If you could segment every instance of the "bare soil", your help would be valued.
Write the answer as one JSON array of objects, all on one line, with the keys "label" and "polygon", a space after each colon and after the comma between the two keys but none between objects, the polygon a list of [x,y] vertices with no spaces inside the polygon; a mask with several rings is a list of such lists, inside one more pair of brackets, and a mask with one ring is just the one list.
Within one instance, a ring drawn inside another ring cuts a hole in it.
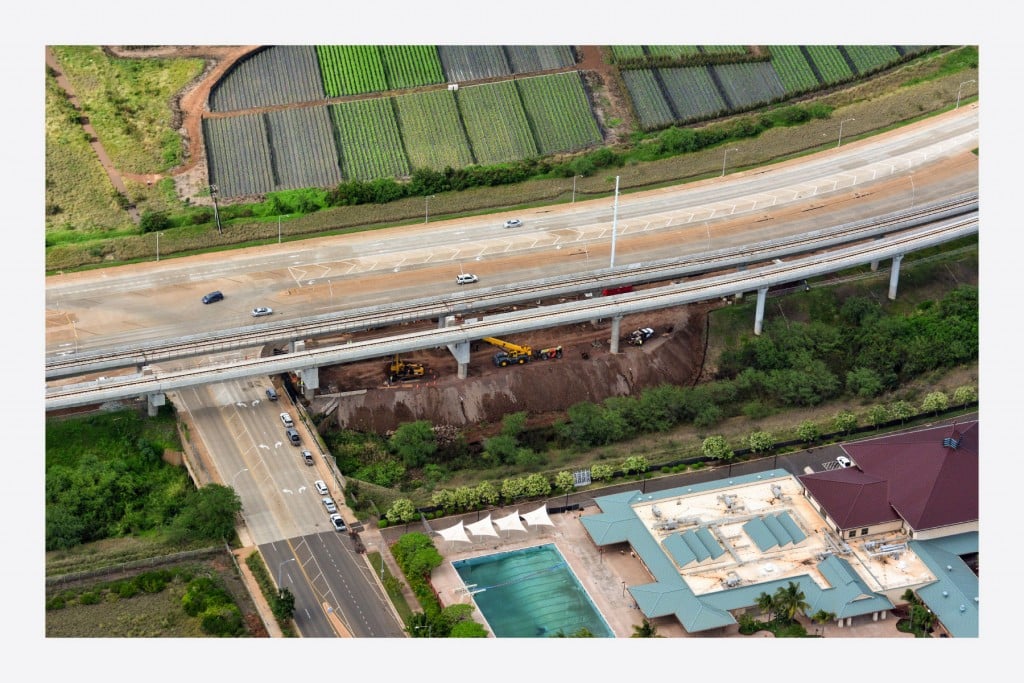
[{"label": "bare soil", "polygon": [[502,417],[510,412],[527,411],[530,426],[541,426],[560,418],[568,407],[583,401],[597,403],[608,397],[632,395],[648,387],[666,383],[685,385],[695,383],[703,370],[706,322],[711,305],[694,305],[623,318],[620,328],[620,338],[639,327],[653,327],[656,335],[641,346],[631,346],[620,340],[618,354],[610,352],[611,321],[605,320],[502,337],[506,341],[538,349],[561,346],[564,353],[560,359],[535,360],[527,364],[496,368],[491,359],[499,349],[484,341],[473,343],[467,379],[458,378],[456,360],[445,348],[402,355],[404,361],[426,365],[426,378],[388,385],[385,369],[388,363],[376,360],[324,368],[320,372],[321,394],[312,403],[313,412],[333,413],[341,427],[384,434],[406,421],[425,419],[437,425],[449,425],[471,429],[466,435],[469,442],[494,434],[500,427]]}]

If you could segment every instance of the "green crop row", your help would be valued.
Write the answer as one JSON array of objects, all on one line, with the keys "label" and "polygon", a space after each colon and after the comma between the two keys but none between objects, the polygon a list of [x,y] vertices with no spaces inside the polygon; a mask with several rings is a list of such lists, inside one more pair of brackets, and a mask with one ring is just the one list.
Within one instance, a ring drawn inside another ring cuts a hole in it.
[{"label": "green crop row", "polygon": [[391,98],[375,98],[335,104],[328,107],[334,127],[343,175],[346,179],[368,181],[378,178],[407,176],[410,172],[409,163],[405,154]]},{"label": "green crop row", "polygon": [[853,74],[842,55],[836,46],[814,45],[808,45],[807,50],[826,85],[849,79]]},{"label": "green crop row", "polygon": [[772,46],[771,51],[772,55],[771,62],[788,94],[793,93],[804,92],[818,87],[819,83],[813,71],[799,46],[787,45],[785,46]]},{"label": "green crop row", "polygon": [[667,102],[655,77],[652,69],[623,70],[622,75],[634,104],[634,108],[643,129],[654,129],[670,125],[675,121],[675,117]]},{"label": "green crop row", "polygon": [[445,80],[439,56],[436,47],[424,45],[394,45],[380,47],[382,59],[388,83],[388,88],[394,90],[441,83]]},{"label": "green crop row", "polygon": [[541,154],[578,150],[601,142],[602,138],[597,123],[591,110],[578,72],[571,72],[516,80],[528,119],[532,124]]},{"label": "green crop row", "polygon": [[446,90],[436,90],[395,97],[399,126],[411,167],[441,170],[447,167],[460,168],[471,164],[473,160],[460,120],[453,92]]},{"label": "green crop row", "polygon": [[379,49],[375,46],[354,45],[356,46],[316,46],[325,90],[328,97],[333,97],[383,91],[388,87]]},{"label": "green crop row", "polygon": [[489,164],[512,161],[537,156],[537,149],[514,80],[464,88],[458,91],[457,100],[472,147],[476,163]]}]

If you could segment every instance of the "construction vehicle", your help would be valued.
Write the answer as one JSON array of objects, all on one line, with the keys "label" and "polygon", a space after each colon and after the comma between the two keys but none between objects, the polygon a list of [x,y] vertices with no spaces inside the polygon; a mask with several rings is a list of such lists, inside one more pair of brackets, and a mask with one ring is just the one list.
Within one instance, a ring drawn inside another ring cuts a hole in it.
[{"label": "construction vehicle", "polygon": [[562,346],[546,348],[535,351],[529,346],[513,344],[493,337],[485,337],[483,340],[503,350],[493,355],[492,359],[495,366],[505,367],[511,364],[523,364],[535,360],[562,358]]},{"label": "construction vehicle", "polygon": [[628,345],[641,346],[654,335],[654,329],[645,327],[634,330],[624,339]]},{"label": "construction vehicle", "polygon": [[425,376],[426,372],[424,364],[407,362],[402,359],[396,353],[387,368],[387,377],[389,382],[397,382],[421,379]]}]

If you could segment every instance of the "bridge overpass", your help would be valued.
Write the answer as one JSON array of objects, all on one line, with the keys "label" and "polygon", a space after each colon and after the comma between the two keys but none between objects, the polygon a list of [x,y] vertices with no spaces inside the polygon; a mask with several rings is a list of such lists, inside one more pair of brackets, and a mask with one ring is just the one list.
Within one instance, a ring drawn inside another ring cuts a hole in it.
[{"label": "bridge overpass", "polygon": [[[406,333],[311,350],[302,350],[281,356],[235,360],[197,368],[161,373],[147,368],[136,374],[48,388],[44,402],[48,411],[146,396],[152,411],[163,402],[164,392],[207,383],[292,371],[300,372],[309,388],[315,388],[317,368],[447,345],[460,363],[460,376],[464,377],[470,342],[488,336],[500,336],[604,318],[613,319],[613,352],[617,350],[618,322],[623,316],[756,291],[758,296],[754,324],[755,333],[760,333],[767,290],[772,287],[868,264],[874,267],[882,260],[892,259],[888,297],[895,299],[901,259],[908,253],[939,245],[978,233],[976,196],[973,210],[889,235],[882,235],[823,253],[777,261],[758,267],[606,297],[592,298],[463,320],[455,326]],[[250,346],[260,344],[258,333],[250,339]]]}]

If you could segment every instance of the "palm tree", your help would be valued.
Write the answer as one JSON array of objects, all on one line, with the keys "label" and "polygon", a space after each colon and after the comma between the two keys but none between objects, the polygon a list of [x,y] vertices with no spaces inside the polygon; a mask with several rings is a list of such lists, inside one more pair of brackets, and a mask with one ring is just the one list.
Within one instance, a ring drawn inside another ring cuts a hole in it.
[{"label": "palm tree", "polygon": [[822,626],[827,623],[836,619],[836,614],[832,612],[828,612],[824,610],[820,609],[811,617],[812,621]]},{"label": "palm tree", "polygon": [[650,638],[659,637],[657,634],[657,629],[655,625],[646,618],[645,617],[641,625],[634,625],[633,628],[634,634],[630,637],[639,638]]},{"label": "palm tree", "polygon": [[805,613],[810,606],[805,599],[805,594],[801,591],[799,586],[796,582],[790,581],[786,587],[779,587],[775,595],[775,605],[780,614],[785,616],[788,622],[793,622],[797,613]]},{"label": "palm tree", "polygon": [[762,612],[768,615],[768,621],[772,621],[773,613],[776,611],[777,607],[775,598],[766,592],[763,592],[758,596],[756,604]]}]

